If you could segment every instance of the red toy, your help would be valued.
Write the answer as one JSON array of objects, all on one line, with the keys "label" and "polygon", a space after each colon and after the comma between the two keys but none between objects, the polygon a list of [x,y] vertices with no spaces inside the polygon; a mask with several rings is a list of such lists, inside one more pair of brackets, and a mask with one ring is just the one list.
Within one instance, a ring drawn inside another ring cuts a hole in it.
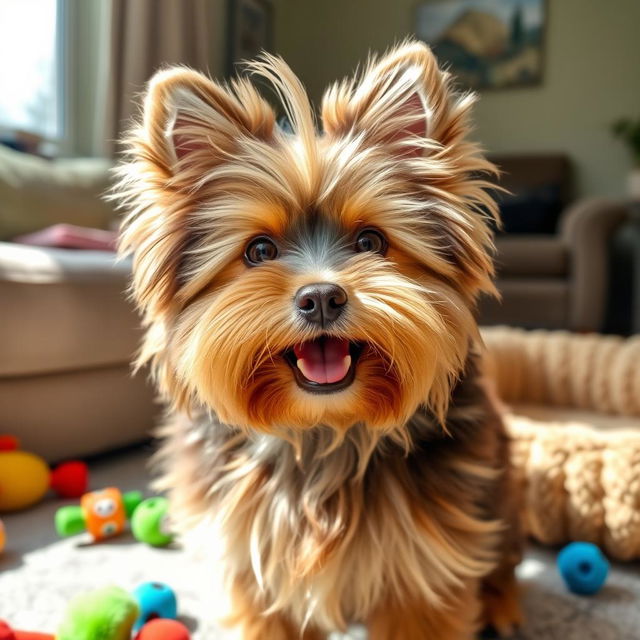
[{"label": "red toy", "polygon": [[67,499],[76,499],[82,496],[87,491],[88,485],[88,467],[84,462],[78,461],[68,461],[51,470],[50,487],[59,497]]},{"label": "red toy", "polygon": [[5,621],[0,620],[0,640],[55,640],[55,635],[33,632],[13,630]]},{"label": "red toy", "polygon": [[169,619],[155,619],[148,622],[140,631],[136,636],[134,640],[190,640],[191,636],[189,631],[183,624],[178,621]]}]

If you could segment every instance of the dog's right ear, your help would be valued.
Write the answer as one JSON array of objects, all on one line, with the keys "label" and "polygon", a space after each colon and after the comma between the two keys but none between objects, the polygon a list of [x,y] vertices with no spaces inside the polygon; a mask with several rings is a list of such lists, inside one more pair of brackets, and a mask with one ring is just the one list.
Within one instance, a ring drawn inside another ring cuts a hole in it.
[{"label": "dog's right ear", "polygon": [[142,132],[150,147],[171,173],[175,173],[184,168],[196,166],[202,169],[222,161],[233,149],[238,140],[246,137],[267,140],[273,135],[275,117],[272,109],[249,82],[240,80],[233,83],[232,88],[221,86],[200,73],[186,68],[177,67],[160,71],[150,80],[145,100]]},{"label": "dog's right ear", "polygon": [[120,254],[133,254],[134,262],[132,289],[138,306],[143,310],[148,323],[157,322],[176,305],[180,286],[180,272],[186,248],[192,243],[190,218],[201,202],[202,177],[232,158],[235,150],[248,141],[269,142],[275,131],[275,116],[273,110],[247,79],[234,80],[229,87],[220,85],[199,73],[182,67],[161,70],[149,82],[145,99],[142,120],[125,139],[126,155],[118,170],[120,179],[114,190],[113,197],[127,213],[121,226]]}]

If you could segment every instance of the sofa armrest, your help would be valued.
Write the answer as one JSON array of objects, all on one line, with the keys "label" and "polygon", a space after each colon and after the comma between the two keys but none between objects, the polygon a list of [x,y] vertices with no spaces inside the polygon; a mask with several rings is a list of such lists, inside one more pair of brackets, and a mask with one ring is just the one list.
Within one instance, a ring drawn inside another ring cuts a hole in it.
[{"label": "sofa armrest", "polygon": [[563,213],[560,220],[560,235],[569,250],[571,286],[570,313],[569,321],[571,329],[579,331],[601,331],[603,326],[608,278],[608,247],[612,233],[630,215],[626,203],[597,198],[590,198],[574,204]]},{"label": "sofa armrest", "polygon": [[14,243],[0,242],[0,283],[5,282],[39,284],[65,284],[71,282],[82,282],[92,284],[108,284],[118,287],[125,292],[131,273],[132,258],[119,260],[113,252],[89,250],[73,250],[57,248],[31,246]]}]

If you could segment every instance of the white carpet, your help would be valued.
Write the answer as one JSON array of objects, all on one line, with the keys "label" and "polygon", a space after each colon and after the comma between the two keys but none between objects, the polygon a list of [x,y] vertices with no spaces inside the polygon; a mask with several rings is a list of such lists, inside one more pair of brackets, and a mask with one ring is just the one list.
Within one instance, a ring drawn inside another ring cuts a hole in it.
[{"label": "white carpet", "polygon": [[[15,628],[54,632],[61,619],[67,603],[75,594],[113,583],[130,590],[142,582],[154,580],[169,583],[177,593],[182,619],[193,632],[193,640],[224,640],[225,634],[208,619],[211,611],[211,592],[206,587],[209,581],[204,565],[181,550],[153,549],[137,542],[129,534],[99,545],[87,545],[83,537],[59,541],[53,529],[54,512],[62,503],[51,498],[29,511],[3,517],[7,530],[7,548],[0,558],[0,617],[10,622]],[[519,572],[525,588],[526,625],[519,636],[519,640],[640,640],[640,564],[615,566],[604,589],[594,598],[580,598],[567,592],[555,570],[554,561],[555,551],[531,547]],[[91,469],[92,487],[116,486],[124,491],[136,489],[147,490],[148,476],[145,467],[148,451],[139,450],[96,463]],[[348,638],[363,638],[362,632],[355,630]]]}]

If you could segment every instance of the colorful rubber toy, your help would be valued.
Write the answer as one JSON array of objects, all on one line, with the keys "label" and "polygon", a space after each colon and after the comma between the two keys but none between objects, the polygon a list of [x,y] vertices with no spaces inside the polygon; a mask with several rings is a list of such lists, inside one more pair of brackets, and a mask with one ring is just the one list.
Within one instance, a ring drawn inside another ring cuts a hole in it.
[{"label": "colorful rubber toy", "polygon": [[55,519],[56,530],[61,537],[67,537],[87,531],[95,541],[100,541],[120,534],[125,530],[127,521],[133,514],[135,510],[142,501],[142,494],[137,491],[130,492],[123,494],[116,488],[110,487],[101,490],[88,493],[82,496],[80,505],[73,505],[62,507],[56,512]]},{"label": "colorful rubber toy", "polygon": [[557,559],[557,564],[559,571],[569,590],[575,594],[584,595],[592,595],[598,592],[605,583],[609,569],[609,563],[597,545],[586,542],[572,542],[561,550]]},{"label": "colorful rubber toy", "polygon": [[156,547],[162,547],[168,545],[173,541],[174,537],[170,530],[170,522],[168,514],[168,500],[160,496],[145,499],[136,509],[131,520],[131,529],[134,536],[138,541],[143,542]]},{"label": "colorful rubber toy", "polygon": [[176,620],[164,619],[154,619],[146,624],[135,637],[135,640],[190,640],[191,636],[189,630],[180,622]]},{"label": "colorful rubber toy", "polygon": [[138,604],[140,611],[139,616],[134,626],[134,631],[138,631],[149,621],[157,618],[168,619],[177,619],[177,601],[175,593],[168,585],[158,582],[147,582],[142,584],[134,590],[133,594]]},{"label": "colorful rubber toy", "polygon": [[18,440],[11,436],[0,436],[0,512],[14,511],[26,508],[40,501],[51,487],[62,498],[78,498],[88,489],[88,468],[84,463],[77,461],[66,462],[52,471],[42,458],[32,453],[20,450]]},{"label": "colorful rubber toy", "polygon": [[[6,544],[6,532],[2,520],[0,520],[0,552],[1,554],[4,549]],[[2,640],[1,636],[0,635],[0,640]]]},{"label": "colorful rubber toy", "polygon": [[0,640],[55,640],[54,635],[41,633],[24,631],[19,631],[12,628],[4,621],[0,620]]},{"label": "colorful rubber toy", "polygon": [[70,604],[63,622],[56,636],[56,640],[130,640],[133,626],[139,614],[138,606],[134,598],[120,587],[107,587],[85,594],[78,595]]}]

